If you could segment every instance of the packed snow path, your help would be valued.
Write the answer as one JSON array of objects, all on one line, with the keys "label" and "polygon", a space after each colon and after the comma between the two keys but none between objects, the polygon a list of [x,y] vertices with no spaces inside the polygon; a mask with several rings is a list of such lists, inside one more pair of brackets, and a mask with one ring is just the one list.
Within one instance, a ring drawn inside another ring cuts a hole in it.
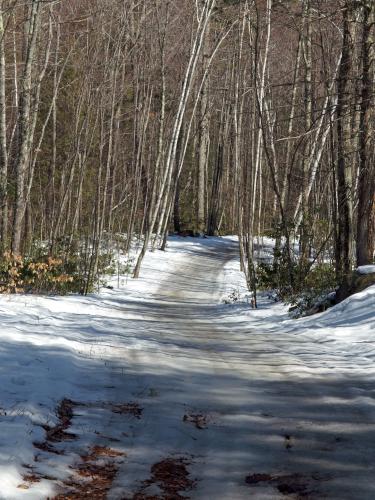
[{"label": "packed snow path", "polygon": [[[17,338],[20,347],[31,341],[31,354],[18,354],[21,366],[35,366],[28,374],[38,378],[31,395],[26,375],[17,375],[12,383],[26,389],[25,399],[43,407],[67,397],[77,403],[69,430],[76,440],[59,442],[53,446],[66,452],[63,456],[39,449],[36,463],[31,465],[33,451],[26,447],[21,458],[13,450],[14,467],[27,464],[42,475],[40,482],[22,491],[12,489],[11,470],[0,469],[0,478],[8,489],[3,498],[43,498],[57,492],[71,472],[70,467],[93,445],[105,446],[123,453],[108,495],[108,499],[163,498],[221,499],[230,500],[254,498],[259,500],[289,498],[373,500],[375,496],[374,312],[375,290],[364,293],[329,312],[307,320],[288,320],[284,307],[261,300],[258,311],[250,311],[248,304],[224,305],[222,299],[243,279],[238,268],[236,243],[229,239],[173,240],[167,253],[157,252],[147,257],[142,278],[118,290],[109,291],[101,298],[38,299],[38,328],[26,317],[30,338]],[[43,431],[34,424],[38,416],[30,410],[32,416],[24,428],[42,438]],[[53,389],[37,387],[43,378],[39,366],[47,367],[43,384],[53,384]],[[155,467],[168,461],[163,480]],[[165,478],[171,471],[177,476],[171,486]],[[117,406],[136,411],[112,411]],[[16,432],[10,421],[7,432]],[[26,439],[26,430],[18,439]]]}]

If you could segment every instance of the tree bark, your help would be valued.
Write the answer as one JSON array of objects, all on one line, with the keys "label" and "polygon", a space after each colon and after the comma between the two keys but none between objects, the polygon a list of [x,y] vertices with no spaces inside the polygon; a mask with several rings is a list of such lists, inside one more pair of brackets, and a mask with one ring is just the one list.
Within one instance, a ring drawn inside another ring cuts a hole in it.
[{"label": "tree bark", "polygon": [[206,73],[209,66],[209,49],[210,27],[208,23],[203,42],[202,53],[202,73],[203,83],[201,88],[200,97],[199,122],[199,142],[198,165],[197,202],[197,231],[202,234],[206,231],[206,172],[209,156],[210,134],[209,87],[209,78]]},{"label": "tree bark", "polygon": [[26,205],[26,200],[25,185],[27,172],[31,151],[33,138],[31,133],[33,121],[32,112],[32,87],[33,73],[37,40],[39,30],[41,10],[41,4],[40,0],[32,0],[29,10],[29,16],[27,38],[26,57],[24,69],[21,82],[20,95],[18,125],[19,130],[18,135],[17,153],[15,165],[16,177],[16,195],[14,207],[14,213],[12,239],[11,249],[13,253],[20,254],[21,244],[22,225],[25,213]]},{"label": "tree bark", "polygon": [[351,268],[351,243],[353,234],[352,229],[352,178],[353,148],[351,122],[352,112],[351,93],[352,89],[351,80],[353,69],[353,62],[352,58],[354,39],[353,27],[355,11],[352,1],[348,1],[345,6],[343,12],[343,29],[342,56],[339,71],[338,78],[337,129],[337,150],[338,156],[337,160],[338,218],[338,235],[336,243],[338,260],[336,263],[336,270],[339,281],[345,281],[349,275]]},{"label": "tree bark", "polygon": [[360,159],[358,189],[357,240],[357,266],[373,263],[374,251],[374,222],[373,217],[375,197],[374,137],[375,77],[375,38],[374,34],[375,26],[375,5],[373,1],[365,1],[364,6],[362,41],[362,66],[363,66],[360,123]]},{"label": "tree bark", "polygon": [[0,5],[0,88],[0,194],[1,240],[2,249],[5,249],[7,245],[8,221],[8,196],[7,192],[8,174],[8,160],[7,137],[7,122],[6,99],[6,70],[5,47],[4,38],[5,40],[4,20],[3,15],[4,9],[3,0]]}]

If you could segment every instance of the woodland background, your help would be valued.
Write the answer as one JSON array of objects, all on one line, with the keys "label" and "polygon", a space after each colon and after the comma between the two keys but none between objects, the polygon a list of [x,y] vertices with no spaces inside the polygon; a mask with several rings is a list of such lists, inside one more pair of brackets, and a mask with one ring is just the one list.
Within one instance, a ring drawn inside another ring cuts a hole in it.
[{"label": "woodland background", "polygon": [[[277,287],[281,295],[299,293],[307,286],[333,287],[348,284],[353,267],[374,262],[375,216],[374,118],[375,74],[374,57],[375,5],[372,0],[172,0],[1,0],[0,15],[0,228],[2,253],[1,276],[3,292],[36,288],[57,291],[76,289],[86,294],[106,265],[112,248],[128,255],[135,239],[141,245],[134,273],[138,277],[145,252],[150,248],[164,248],[169,230],[186,234],[238,234],[242,266],[252,291],[261,283]],[[275,253],[273,266],[255,265],[258,238],[264,235],[275,237]]]}]

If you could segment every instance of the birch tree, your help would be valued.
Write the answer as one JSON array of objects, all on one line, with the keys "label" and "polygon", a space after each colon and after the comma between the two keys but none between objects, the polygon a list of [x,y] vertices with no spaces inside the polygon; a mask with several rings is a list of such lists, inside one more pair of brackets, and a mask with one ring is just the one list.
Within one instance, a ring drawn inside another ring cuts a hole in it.
[{"label": "birch tree", "polygon": [[[196,73],[197,66],[201,52],[209,20],[216,2],[215,0],[205,0],[202,7],[196,6],[197,25],[191,49],[189,60],[186,69],[180,95],[176,114],[163,167],[164,167],[161,177],[160,193],[157,197],[149,227],[145,235],[142,250],[138,258],[134,273],[134,277],[138,277],[140,272],[142,261],[147,249],[161,206],[165,213],[166,205],[162,203],[168,198],[170,192],[172,180],[172,174],[175,163],[177,150],[178,141],[187,105],[192,89]],[[159,215],[163,216],[163,212]]]}]

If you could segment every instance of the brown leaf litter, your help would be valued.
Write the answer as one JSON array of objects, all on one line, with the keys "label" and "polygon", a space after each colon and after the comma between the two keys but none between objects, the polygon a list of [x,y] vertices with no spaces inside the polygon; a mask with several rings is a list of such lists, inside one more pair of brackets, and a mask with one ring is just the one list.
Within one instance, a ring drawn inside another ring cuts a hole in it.
[{"label": "brown leaf litter", "polygon": [[72,467],[73,473],[69,479],[64,482],[63,491],[53,498],[55,500],[105,500],[115,478],[118,470],[118,465],[115,460],[124,455],[123,453],[107,447],[98,445],[90,448],[88,453],[81,456],[81,462]]},{"label": "brown leaf litter", "polygon": [[[174,458],[170,457],[154,464],[151,469],[151,478],[143,482],[139,491],[133,496],[132,500],[179,500],[189,498],[180,494],[195,488],[194,487],[197,482],[190,478],[190,474],[187,467],[191,462],[186,457]],[[147,488],[156,484],[163,493],[163,496],[147,495]]]},{"label": "brown leaf litter", "polygon": [[194,414],[190,413],[192,414],[185,414],[183,417],[183,421],[186,422],[192,423],[196,428],[202,430],[206,428],[207,428],[208,420],[208,416],[204,414],[200,413]]},{"label": "brown leaf litter", "polygon": [[63,454],[63,452],[56,449],[51,443],[59,443],[64,441],[76,439],[76,435],[67,431],[71,424],[73,416],[73,408],[78,404],[69,399],[64,398],[60,403],[56,409],[56,413],[58,418],[58,423],[54,426],[50,426],[46,424],[42,426],[46,433],[46,437],[44,442],[34,442],[34,447],[40,450],[56,454]]},{"label": "brown leaf litter", "polygon": [[255,473],[247,476],[245,480],[248,485],[253,486],[260,485],[264,483],[275,487],[281,494],[286,496],[291,495],[297,495],[297,499],[303,499],[312,498],[312,494],[317,493],[311,489],[311,479],[317,479],[314,477],[310,477],[300,474],[296,474],[272,475],[264,473]]}]

